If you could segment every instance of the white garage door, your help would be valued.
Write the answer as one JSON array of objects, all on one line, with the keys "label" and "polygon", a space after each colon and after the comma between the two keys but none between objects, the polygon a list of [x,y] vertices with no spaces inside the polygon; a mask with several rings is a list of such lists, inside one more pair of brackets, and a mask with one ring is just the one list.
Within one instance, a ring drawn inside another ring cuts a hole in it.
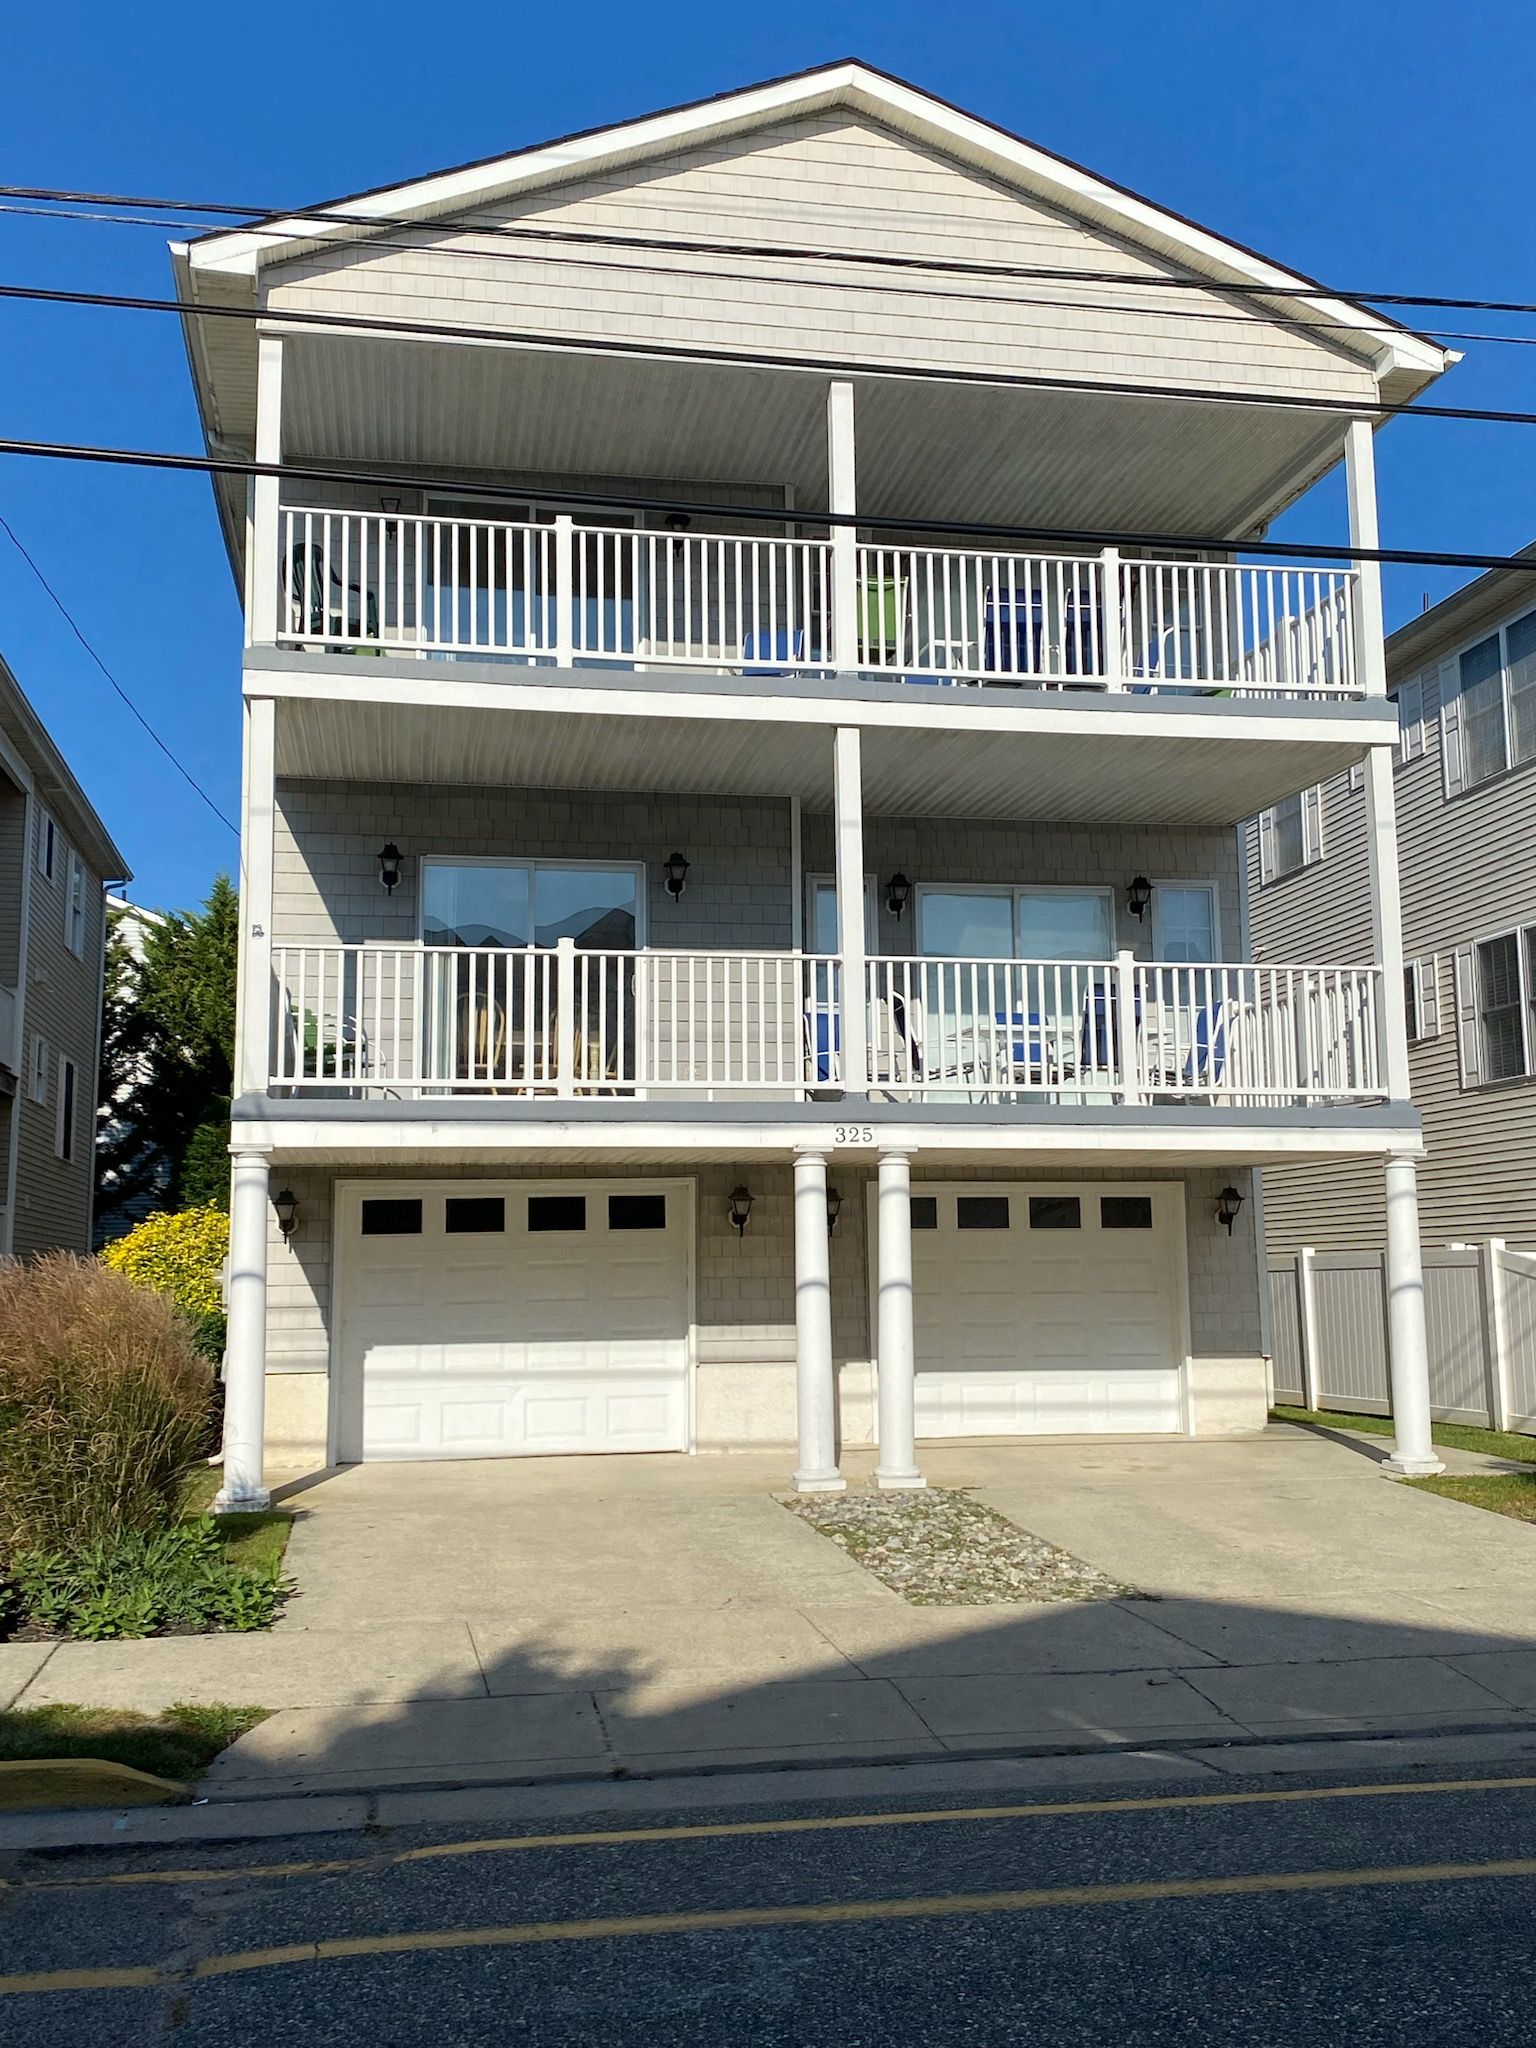
[{"label": "white garage door", "polygon": [[1050,1433],[1168,1432],[1181,1430],[1181,1326],[1182,1190],[1176,1185],[1134,1187],[1104,1185],[918,1187],[912,1202],[917,1434],[928,1437]]},{"label": "white garage door", "polygon": [[689,1199],[681,1183],[545,1182],[532,1186],[482,1182],[351,1187],[339,1199],[340,1390],[339,1455],[344,1459],[430,1459],[583,1452],[680,1450],[686,1447]]}]

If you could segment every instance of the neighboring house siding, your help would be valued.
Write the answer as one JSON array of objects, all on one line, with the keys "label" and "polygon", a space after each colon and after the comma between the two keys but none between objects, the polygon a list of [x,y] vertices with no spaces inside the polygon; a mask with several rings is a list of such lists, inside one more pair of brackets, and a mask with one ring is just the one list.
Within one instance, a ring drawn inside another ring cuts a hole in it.
[{"label": "neighboring house siding", "polygon": [[[1375,395],[1369,368],[1359,359],[1203,289],[1161,291],[1153,310],[1127,310],[1127,286],[1052,285],[1041,297],[1078,300],[1071,308],[1027,303],[1029,295],[950,278],[926,296],[914,278],[897,298],[870,294],[868,271],[851,270],[845,290],[788,281],[783,258],[698,255],[568,246],[557,261],[539,245],[453,232],[421,235],[415,249],[326,249],[274,266],[265,286],[270,309],[439,320],[447,304],[464,323],[591,340],[609,339],[860,362],[879,368],[935,367],[950,373],[1012,371],[1357,397]],[[685,151],[656,163],[573,180],[482,211],[488,226],[518,221],[617,234],[896,253],[903,256],[1164,277],[1174,268],[872,121],[841,112],[803,117]]]},{"label": "neighboring house siding", "polygon": [[[0,983],[14,990],[18,985],[21,930],[22,881],[27,855],[26,841],[27,807],[25,795],[10,782],[0,768]],[[3,1179],[0,1179],[0,1196],[3,1196]]]},{"label": "neighboring house siding", "polygon": [[[24,1008],[25,1066],[15,1105],[19,1120],[18,1189],[13,1249],[19,1257],[60,1247],[85,1253],[89,1248],[94,1152],[97,1040],[100,1010],[103,901],[101,878],[86,868],[84,878],[85,941],[78,957],[65,942],[65,921],[71,848],[61,826],[53,879],[34,869],[28,932],[28,966]],[[76,1073],[74,1154],[67,1162],[57,1156],[60,1054],[74,1061]],[[30,1084],[34,1042],[39,1032],[48,1043],[46,1102],[34,1102]]]}]

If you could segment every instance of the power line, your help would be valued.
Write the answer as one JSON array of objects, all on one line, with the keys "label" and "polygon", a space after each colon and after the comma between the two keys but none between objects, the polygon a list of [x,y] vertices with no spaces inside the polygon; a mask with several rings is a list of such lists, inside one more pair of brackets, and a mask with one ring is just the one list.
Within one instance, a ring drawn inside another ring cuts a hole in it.
[{"label": "power line", "polygon": [[1536,426],[1536,413],[1515,409],[1459,407],[1412,402],[1392,403],[1260,390],[1237,390],[1198,386],[1173,387],[1116,380],[1045,376],[1031,373],[961,370],[906,364],[873,368],[867,363],[806,356],[734,353],[724,350],[548,334],[535,331],[296,310],[274,313],[258,307],[199,305],[141,295],[96,293],[0,284],[0,299],[176,314],[184,319],[233,319],[279,327],[493,343],[504,346],[589,355],[632,357],[745,368],[770,368],[838,376],[875,376],[900,380],[1253,407],[1382,420],[1402,416]]},{"label": "power line", "polygon": [[116,678],[38,564],[4,516],[0,514],[0,526],[43,590],[69,626],[75,637],[121,701],[160,751],[217,819],[239,839],[239,830],[177,756]]},{"label": "power line", "polygon": [[[747,273],[741,281],[908,299],[918,298],[979,307],[1024,307],[1122,315],[1152,314],[1157,318],[1252,327],[1257,317],[1253,312],[1222,312],[1199,306],[1118,304],[1111,300],[1061,297],[1031,293],[986,294],[918,284],[882,284],[804,274],[790,275],[759,270]],[[582,270],[689,279],[716,285],[716,272],[652,263],[628,263],[609,257],[539,253],[538,261]],[[29,215],[42,218],[184,230],[190,223],[172,218],[99,214],[81,210],[18,206],[0,201],[0,215]],[[1404,332],[1401,324],[1383,315],[1377,323],[1293,319],[1278,323],[1302,335],[1375,333],[1386,338]],[[1437,341],[1536,347],[1536,336],[1424,327],[1416,333]],[[504,249],[478,250],[449,246],[432,250],[437,258],[528,262],[524,251]],[[369,250],[403,253],[420,252],[424,243],[397,241],[380,235],[368,237]],[[615,246],[639,249],[667,244],[615,238]],[[1163,279],[1127,279],[1126,284],[1182,282]],[[1042,277],[1055,274],[1081,282],[1083,273],[1041,273]],[[274,229],[252,228],[252,234],[277,233]],[[829,252],[827,261],[843,260]]]},{"label": "power line", "polygon": [[[559,503],[583,509],[634,511],[638,505],[650,513],[736,519],[777,526],[847,526],[874,531],[972,539],[1071,544],[1098,549],[1117,546],[1290,558],[1302,556],[1348,564],[1363,561],[1394,565],[1511,570],[1536,576],[1536,555],[1500,555],[1450,551],[1390,549],[1122,530],[1039,527],[794,508],[732,505],[671,498],[649,498],[561,489]],[[416,492],[424,486],[490,501],[528,502],[528,485],[504,484],[475,477],[432,476],[319,464],[268,464],[240,458],[0,438],[0,454],[166,471],[387,487]],[[416,515],[371,513],[370,518],[411,518]],[[325,508],[343,516],[349,507]]]}]

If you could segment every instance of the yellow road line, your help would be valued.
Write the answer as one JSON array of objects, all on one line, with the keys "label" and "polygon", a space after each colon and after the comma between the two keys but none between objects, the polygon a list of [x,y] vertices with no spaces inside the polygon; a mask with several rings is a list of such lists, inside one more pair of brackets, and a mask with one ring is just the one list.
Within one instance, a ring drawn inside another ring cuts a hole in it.
[{"label": "yellow road line", "polygon": [[194,1868],[103,1874],[78,1878],[0,1882],[0,1890],[87,1889],[107,1885],[222,1883],[251,1879],[335,1874],[355,1869],[477,1855],[915,1826],[1323,1801],[1536,1789],[1536,1775],[1476,1779],[1125,1797],[1094,1801],[1063,1801],[636,1828],[485,1838],[381,1853],[376,1856],[238,1867]]},{"label": "yellow road line", "polygon": [[1075,1885],[986,1893],[765,1906],[340,1937],[205,1957],[186,1970],[172,1966],[42,1972],[0,1978],[0,1997],[182,1983],[321,1961],[782,1927],[837,1926],[1201,1899],[1536,1877],[1535,1859],[1377,1867]]}]

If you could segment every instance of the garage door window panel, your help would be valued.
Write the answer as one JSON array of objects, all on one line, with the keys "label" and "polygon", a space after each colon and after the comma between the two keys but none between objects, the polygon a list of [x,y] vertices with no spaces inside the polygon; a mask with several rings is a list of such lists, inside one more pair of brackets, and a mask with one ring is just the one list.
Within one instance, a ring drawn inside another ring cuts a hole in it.
[{"label": "garage door window panel", "polygon": [[363,1201],[361,1207],[361,1233],[365,1236],[421,1235],[423,1204],[418,1198],[370,1198]]},{"label": "garage door window panel", "polygon": [[1011,1220],[1009,1199],[1005,1196],[960,1196],[957,1202],[957,1228],[962,1231],[988,1231],[1009,1229]]},{"label": "garage door window panel", "polygon": [[505,1232],[505,1200],[501,1197],[448,1197],[445,1203],[445,1229],[448,1234],[495,1234]]},{"label": "garage door window panel", "polygon": [[1103,1229],[1126,1230],[1151,1230],[1153,1226],[1152,1198],[1144,1196],[1101,1197],[1100,1206],[1100,1221]]},{"label": "garage door window panel", "polygon": [[527,1228],[531,1234],[585,1232],[587,1207],[585,1195],[542,1195],[529,1197],[527,1207]]},{"label": "garage door window panel", "polygon": [[1082,1224],[1080,1198],[1073,1196],[1036,1196],[1029,1199],[1029,1221],[1031,1230],[1079,1230]]},{"label": "garage door window panel", "polygon": [[664,1230],[667,1226],[667,1198],[659,1194],[616,1194],[608,1197],[608,1229],[613,1232]]}]

